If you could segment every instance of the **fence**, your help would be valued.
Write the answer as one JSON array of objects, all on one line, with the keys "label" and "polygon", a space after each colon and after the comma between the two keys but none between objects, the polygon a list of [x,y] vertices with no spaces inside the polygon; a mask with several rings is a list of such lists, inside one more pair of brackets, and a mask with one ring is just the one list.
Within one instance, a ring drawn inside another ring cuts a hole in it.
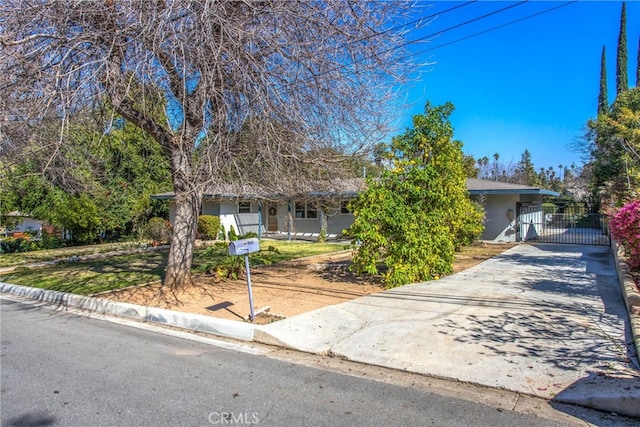
[{"label": "fence", "polygon": [[605,215],[595,213],[575,214],[566,213],[544,214],[540,207],[530,208],[522,208],[518,216],[520,239],[548,243],[580,244],[591,245],[610,245],[610,237]]}]

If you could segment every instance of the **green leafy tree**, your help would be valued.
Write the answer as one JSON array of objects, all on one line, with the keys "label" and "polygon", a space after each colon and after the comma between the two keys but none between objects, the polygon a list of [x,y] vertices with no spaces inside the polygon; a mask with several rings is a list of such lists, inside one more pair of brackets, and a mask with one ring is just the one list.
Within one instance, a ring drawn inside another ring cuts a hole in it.
[{"label": "green leafy tree", "polygon": [[473,156],[464,154],[463,157],[463,168],[465,171],[465,176],[469,178],[478,178],[479,172],[480,172],[479,167],[476,167],[477,163]]},{"label": "green leafy tree", "polygon": [[[98,236],[119,237],[130,234],[153,216],[166,216],[166,206],[151,200],[150,195],[171,188],[170,168],[159,144],[139,129],[116,117],[115,124],[104,133],[83,118],[87,114],[81,113],[70,121],[70,131],[65,145],[59,147],[57,156],[52,157],[46,146],[41,146],[35,142],[25,148],[24,155],[6,167],[2,180],[3,193],[12,194],[11,207],[62,228],[71,229],[74,240],[81,236],[82,243],[87,243]],[[75,200],[80,195],[87,196],[80,202],[72,202],[78,207],[83,207],[78,213],[98,212],[98,223],[92,218],[82,221],[76,218],[70,226],[62,200]],[[43,172],[42,164],[50,164]],[[87,230],[82,230],[83,224],[87,226]]]},{"label": "green leafy tree", "polygon": [[537,176],[537,181],[540,187],[551,190],[559,192],[563,192],[562,181],[552,166],[547,168],[541,167],[540,172]]},{"label": "green leafy tree", "polygon": [[90,151],[93,194],[102,212],[103,229],[109,234],[116,235],[129,234],[144,225],[150,217],[167,217],[167,205],[151,199],[150,195],[171,189],[171,178],[170,167],[160,145],[151,137],[129,122],[119,119],[108,133],[92,142]]},{"label": "green leafy tree", "polygon": [[620,93],[608,114],[600,115],[597,119],[588,122],[589,132],[587,136],[590,142],[590,152],[591,188],[595,198],[603,205],[619,204],[627,198],[637,194],[640,182],[640,87]]},{"label": "green leafy tree", "polygon": [[461,142],[452,140],[453,132],[449,117],[454,108],[451,102],[434,108],[428,101],[425,107],[425,114],[413,116],[413,128],[393,139],[390,148],[392,167],[383,171],[379,179],[368,179],[368,188],[352,204],[355,220],[349,231],[355,242],[360,242],[352,262],[357,273],[377,274],[381,263],[385,266],[384,280],[387,287],[396,287],[407,283],[432,279],[451,272],[455,249],[479,236],[482,231],[483,210],[470,202],[466,188],[466,179]]},{"label": "green leafy tree", "polygon": [[50,193],[50,198],[53,208],[48,216],[51,223],[59,225],[70,233],[73,240],[79,243],[90,243],[98,239],[102,224],[98,206],[92,198],[85,194],[75,195],[69,195],[59,190],[55,190]]}]

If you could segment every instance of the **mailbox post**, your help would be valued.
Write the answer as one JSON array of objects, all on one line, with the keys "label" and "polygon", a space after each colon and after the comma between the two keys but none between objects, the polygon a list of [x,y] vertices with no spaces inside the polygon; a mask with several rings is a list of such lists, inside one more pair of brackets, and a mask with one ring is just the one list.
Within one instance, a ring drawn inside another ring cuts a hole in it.
[{"label": "mailbox post", "polygon": [[249,238],[230,242],[229,245],[229,255],[236,256],[244,255],[247,280],[251,319],[252,323],[255,321],[255,317],[251,284],[249,260],[249,254],[260,250],[258,238]]}]

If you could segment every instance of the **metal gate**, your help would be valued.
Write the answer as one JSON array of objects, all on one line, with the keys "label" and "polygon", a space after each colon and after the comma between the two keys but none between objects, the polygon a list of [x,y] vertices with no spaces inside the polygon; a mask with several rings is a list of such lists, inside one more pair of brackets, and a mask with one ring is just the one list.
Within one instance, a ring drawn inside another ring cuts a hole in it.
[{"label": "metal gate", "polygon": [[518,240],[523,241],[531,241],[547,243],[581,244],[586,245],[610,245],[610,236],[606,218],[603,214],[587,213],[563,213],[545,214],[541,206],[518,206],[517,224]]}]

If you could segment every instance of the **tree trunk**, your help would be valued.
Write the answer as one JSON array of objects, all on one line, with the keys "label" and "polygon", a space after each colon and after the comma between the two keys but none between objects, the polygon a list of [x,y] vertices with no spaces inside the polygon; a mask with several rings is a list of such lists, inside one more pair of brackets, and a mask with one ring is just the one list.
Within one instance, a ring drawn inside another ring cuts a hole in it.
[{"label": "tree trunk", "polygon": [[328,234],[328,220],[325,209],[324,207],[318,207],[318,213],[320,217],[320,231],[319,236],[317,240],[318,242],[323,243],[326,241]]},{"label": "tree trunk", "polygon": [[176,216],[174,221],[169,254],[163,283],[173,291],[187,287],[192,284],[191,277],[191,269],[193,257],[193,251],[197,228],[197,220],[201,205],[203,193],[200,186],[192,179],[192,165],[190,155],[176,148],[171,157],[176,206]]}]

